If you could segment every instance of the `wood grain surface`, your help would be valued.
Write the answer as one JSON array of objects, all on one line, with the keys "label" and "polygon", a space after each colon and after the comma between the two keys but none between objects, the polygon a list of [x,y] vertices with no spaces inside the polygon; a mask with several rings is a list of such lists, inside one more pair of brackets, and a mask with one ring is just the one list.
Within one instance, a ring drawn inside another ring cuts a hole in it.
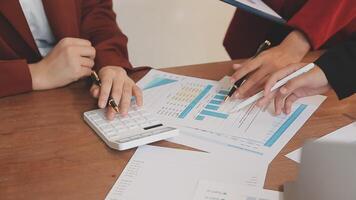
[{"label": "wood grain surface", "polygon": [[[82,116],[83,112],[96,108],[96,100],[91,98],[89,94],[89,84],[85,81],[80,81],[66,87],[48,91],[34,92],[10,97],[0,98],[0,199],[92,199],[103,199],[133,154],[135,149],[121,152],[108,148],[105,144],[84,122]],[[288,144],[273,161],[270,165],[264,188],[281,190],[284,182],[294,180],[297,173],[297,164],[283,156],[289,152],[300,147],[306,139],[320,137],[352,122],[349,116],[356,117],[356,95],[340,102],[332,91],[327,94],[328,98]],[[225,62],[170,68],[163,71],[216,80],[232,72],[231,67],[232,63],[237,63],[242,61]],[[154,144],[161,146],[187,149],[191,148],[163,141]],[[134,73],[133,78],[137,80],[144,75],[145,71]],[[318,54],[308,56],[307,61],[312,61]]]}]

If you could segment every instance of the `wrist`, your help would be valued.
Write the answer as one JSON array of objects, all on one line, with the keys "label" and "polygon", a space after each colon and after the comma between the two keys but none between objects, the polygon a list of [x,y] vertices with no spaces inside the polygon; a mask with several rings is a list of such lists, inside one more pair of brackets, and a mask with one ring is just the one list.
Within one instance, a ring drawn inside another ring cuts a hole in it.
[{"label": "wrist", "polygon": [[103,71],[114,73],[118,73],[122,75],[127,75],[127,73],[125,69],[123,67],[119,66],[103,66],[105,67],[101,67],[98,72],[99,72],[99,76],[102,72]]},{"label": "wrist", "polygon": [[40,90],[45,88],[44,86],[45,84],[43,78],[45,77],[42,74],[42,66],[41,62],[36,63],[27,65],[29,66],[29,68],[32,80],[32,89],[35,90]]},{"label": "wrist", "polygon": [[301,32],[297,30],[294,30],[286,37],[280,45],[285,51],[285,52],[289,52],[291,56],[300,60],[308,53],[311,48],[311,46],[305,35]]}]

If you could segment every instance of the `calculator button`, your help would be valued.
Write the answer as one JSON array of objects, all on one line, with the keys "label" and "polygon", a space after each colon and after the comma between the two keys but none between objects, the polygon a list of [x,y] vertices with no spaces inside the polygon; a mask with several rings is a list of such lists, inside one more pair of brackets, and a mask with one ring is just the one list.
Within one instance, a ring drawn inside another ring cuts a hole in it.
[{"label": "calculator button", "polygon": [[150,120],[149,122],[153,124],[159,124],[161,123],[157,120]]},{"label": "calculator button", "polygon": [[99,126],[101,129],[106,130],[112,130],[112,126],[108,125],[102,125],[104,126]]},{"label": "calculator button", "polygon": [[124,138],[117,141],[120,143],[125,143],[131,140],[128,138]]},{"label": "calculator button", "polygon": [[109,131],[105,132],[105,135],[109,137],[115,136],[116,134],[117,133],[113,130],[111,131]]},{"label": "calculator button", "polygon": [[132,125],[132,126],[127,127],[131,130],[139,128],[140,127],[136,125]]}]

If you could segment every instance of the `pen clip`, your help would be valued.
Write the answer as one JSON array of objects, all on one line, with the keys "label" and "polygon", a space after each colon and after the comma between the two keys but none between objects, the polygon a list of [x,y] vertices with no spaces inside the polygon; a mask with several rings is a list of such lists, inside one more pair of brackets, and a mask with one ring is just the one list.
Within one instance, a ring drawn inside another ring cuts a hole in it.
[{"label": "pen clip", "polygon": [[265,40],[262,44],[260,44],[254,56],[252,57],[255,58],[261,53],[267,49],[271,46],[271,42],[269,40]]}]

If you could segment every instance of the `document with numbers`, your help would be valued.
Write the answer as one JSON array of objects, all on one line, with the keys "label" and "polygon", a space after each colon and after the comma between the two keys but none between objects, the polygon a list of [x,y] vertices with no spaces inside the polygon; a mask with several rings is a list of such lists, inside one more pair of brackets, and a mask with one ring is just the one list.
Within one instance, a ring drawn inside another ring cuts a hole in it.
[{"label": "document with numbers", "polygon": [[200,180],[197,187],[194,198],[193,200],[283,200],[283,193],[276,191],[246,187],[241,186],[234,184],[230,184],[219,182],[208,180]]},{"label": "document with numbers", "polygon": [[285,115],[275,116],[273,113],[274,106],[270,105],[264,108],[259,108],[252,104],[237,112],[231,112],[235,106],[241,102],[240,100],[229,101],[223,104],[223,100],[231,85],[226,77],[220,81],[214,81],[178,75],[163,72],[155,70],[151,70],[138,84],[143,90],[145,107],[168,125],[179,128],[181,135],[169,141],[194,147],[209,152],[223,152],[230,151],[234,153],[251,155],[271,161],[278,153],[297,132],[312,114],[320,105],[324,101],[326,97],[322,96],[315,96],[302,99],[295,103],[290,115]]},{"label": "document with numbers", "polygon": [[[215,180],[227,183],[232,183],[249,188],[262,188],[267,170],[267,164],[259,161],[247,158],[222,158],[213,156],[208,153],[190,151],[151,146],[143,146],[139,147],[106,197],[107,200],[140,200],[144,199],[165,200],[180,200],[193,199],[194,194],[199,180],[204,179]],[[251,167],[252,165],[257,167]]]}]

